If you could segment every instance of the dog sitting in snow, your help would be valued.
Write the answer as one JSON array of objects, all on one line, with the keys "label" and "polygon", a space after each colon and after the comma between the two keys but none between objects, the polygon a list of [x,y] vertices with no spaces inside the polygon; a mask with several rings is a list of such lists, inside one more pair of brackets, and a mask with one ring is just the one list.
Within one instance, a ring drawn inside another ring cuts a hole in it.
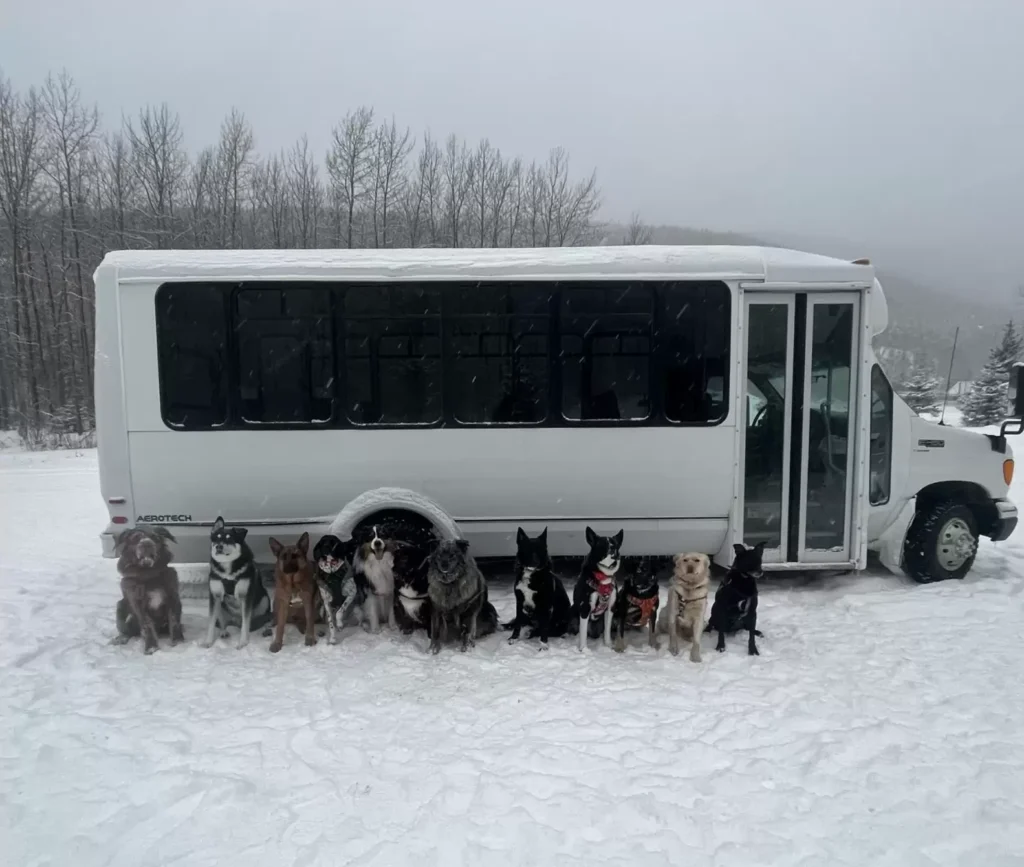
[{"label": "dog sitting in snow", "polygon": [[547,650],[549,637],[561,637],[570,630],[572,621],[572,607],[566,590],[562,582],[553,572],[547,546],[547,527],[538,537],[531,539],[522,528],[518,528],[514,592],[516,603],[516,615],[507,627],[511,629],[510,645],[518,640],[523,627],[531,627],[528,638],[540,637],[540,650]]},{"label": "dog sitting in snow", "polygon": [[432,614],[432,604],[429,595],[429,561],[430,546],[417,543],[405,543],[396,546],[393,552],[395,585],[394,610],[397,625],[405,635],[411,634],[417,629],[423,629],[430,633]]},{"label": "dog sitting in snow", "polygon": [[474,639],[490,634],[497,629],[497,613],[488,599],[487,583],[473,557],[468,554],[468,541],[460,539],[453,541],[438,541],[429,557],[428,592],[432,608],[430,652],[437,654],[447,637],[449,623],[457,628],[463,653],[474,644]]},{"label": "dog sitting in snow", "polygon": [[707,629],[718,631],[717,651],[722,652],[726,649],[725,636],[743,630],[748,631],[748,655],[760,655],[754,637],[764,637],[757,629],[758,581],[763,575],[762,560],[765,543],[761,542],[751,548],[738,543],[734,545],[734,561],[716,592]]},{"label": "dog sitting in snow", "polygon": [[710,559],[703,553],[680,553],[673,558],[674,570],[669,589],[668,602],[658,620],[658,632],[669,634],[669,650],[674,655],[679,655],[680,639],[691,641],[690,661],[701,662],[700,644],[704,626],[709,586]]},{"label": "dog sitting in snow", "polygon": [[579,622],[579,650],[583,651],[587,645],[588,637],[596,637],[600,634],[603,621],[603,643],[608,646],[611,642],[612,618],[617,594],[615,576],[621,566],[620,549],[625,533],[621,530],[612,537],[600,537],[588,526],[586,530],[586,539],[590,549],[585,559],[573,593],[573,611]]},{"label": "dog sitting in snow", "polygon": [[238,650],[249,643],[250,629],[260,629],[270,622],[272,614],[269,596],[256,567],[253,553],[246,542],[247,529],[243,527],[227,527],[222,517],[217,517],[210,534],[209,615],[207,634],[201,646],[212,647],[219,628],[222,638],[229,638],[228,625],[240,626]]},{"label": "dog sitting in snow", "polygon": [[355,546],[352,542],[346,543],[333,535],[324,535],[314,548],[315,577],[318,588],[322,619],[328,624],[328,644],[337,644],[338,632],[345,624],[346,619],[352,614],[361,622],[369,590],[363,578],[357,575],[349,562]]},{"label": "dog sitting in snow", "polygon": [[366,531],[369,538],[357,547],[353,560],[353,566],[356,576],[361,580],[365,580],[369,593],[366,605],[366,610],[371,632],[378,634],[381,630],[381,621],[386,619],[391,630],[397,628],[394,606],[395,582],[395,552],[400,543],[393,539],[387,538],[383,526],[373,526]]},{"label": "dog sitting in snow", "polygon": [[613,632],[615,636],[614,650],[621,653],[625,650],[625,632],[627,628],[638,630],[647,629],[649,646],[657,650],[658,642],[655,630],[659,605],[659,583],[650,557],[641,557],[632,573],[628,575],[623,585],[619,590],[613,610]]},{"label": "dog sitting in snow", "polygon": [[122,598],[118,601],[115,612],[118,635],[114,640],[114,644],[124,644],[134,637],[142,636],[144,641],[144,654],[151,654],[158,649],[158,635],[169,635],[172,646],[184,640],[181,618],[182,609],[177,572],[170,564],[172,556],[167,543],[176,541],[173,535],[163,527],[148,527],[140,525],[120,533],[115,543],[115,551],[118,555],[117,569],[121,576]]},{"label": "dog sitting in snow", "polygon": [[[308,558],[309,534],[304,532],[295,545],[284,545],[273,537],[268,541],[275,558],[274,638],[269,649],[273,654],[282,650],[285,628],[288,622],[294,622],[305,634],[305,646],[314,646],[317,642],[315,631],[316,614],[315,609],[315,597],[317,590],[313,570]],[[270,631],[269,625],[263,634]]]}]

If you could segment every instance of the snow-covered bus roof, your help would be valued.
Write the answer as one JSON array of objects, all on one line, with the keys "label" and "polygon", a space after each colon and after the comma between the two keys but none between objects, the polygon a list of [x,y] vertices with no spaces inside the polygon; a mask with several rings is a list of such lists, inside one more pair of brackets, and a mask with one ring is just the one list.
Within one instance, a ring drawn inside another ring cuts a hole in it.
[{"label": "snow-covered bus roof", "polygon": [[807,284],[823,288],[848,289],[872,287],[871,322],[876,335],[886,326],[887,308],[872,265],[780,248],[735,246],[656,246],[652,245],[507,249],[457,249],[191,250],[119,251],[108,253],[97,270],[97,284],[104,271],[113,270],[119,283],[147,283],[168,281],[278,279],[314,280],[335,279],[364,281],[517,279],[524,280],[704,279],[748,281],[769,288]]}]

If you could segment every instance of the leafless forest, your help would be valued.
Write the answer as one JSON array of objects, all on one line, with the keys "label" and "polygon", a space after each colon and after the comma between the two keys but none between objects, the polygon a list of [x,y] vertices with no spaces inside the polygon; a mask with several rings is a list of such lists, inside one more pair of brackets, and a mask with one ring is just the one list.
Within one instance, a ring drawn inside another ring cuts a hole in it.
[{"label": "leafless forest", "polygon": [[[384,247],[509,247],[577,245],[595,239],[599,195],[595,173],[574,174],[567,152],[556,146],[543,161],[528,162],[505,154],[486,140],[476,144],[414,132],[361,106],[337,120],[327,154],[315,153],[303,134],[283,153],[260,154],[254,132],[242,113],[231,110],[224,119],[218,141],[193,154],[185,149],[180,118],[168,105],[146,106],[117,122],[103,119],[67,73],[50,76],[41,86],[19,91],[0,71],[0,430],[17,429],[27,441],[75,436],[93,427],[94,288],[90,276],[106,251],[114,249]],[[623,240],[645,242],[649,231],[634,217]]]}]

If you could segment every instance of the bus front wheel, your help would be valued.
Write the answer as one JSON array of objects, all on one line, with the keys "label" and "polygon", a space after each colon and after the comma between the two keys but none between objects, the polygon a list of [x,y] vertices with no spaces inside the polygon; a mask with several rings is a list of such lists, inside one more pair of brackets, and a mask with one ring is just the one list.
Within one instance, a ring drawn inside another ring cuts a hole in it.
[{"label": "bus front wheel", "polygon": [[978,532],[976,520],[970,507],[958,501],[946,501],[928,505],[916,514],[907,532],[904,550],[905,571],[917,582],[924,583],[963,578],[973,566],[978,546]]}]

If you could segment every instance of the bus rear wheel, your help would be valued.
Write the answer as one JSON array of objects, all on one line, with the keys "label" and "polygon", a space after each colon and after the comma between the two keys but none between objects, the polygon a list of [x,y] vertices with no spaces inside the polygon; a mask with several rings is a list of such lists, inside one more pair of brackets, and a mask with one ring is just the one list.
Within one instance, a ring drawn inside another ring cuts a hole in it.
[{"label": "bus rear wheel", "polygon": [[970,507],[958,501],[946,501],[928,506],[917,512],[908,530],[904,548],[904,565],[907,572],[917,583],[932,583],[937,581],[961,579],[970,571],[976,556],[978,544],[978,532],[976,520]]}]

